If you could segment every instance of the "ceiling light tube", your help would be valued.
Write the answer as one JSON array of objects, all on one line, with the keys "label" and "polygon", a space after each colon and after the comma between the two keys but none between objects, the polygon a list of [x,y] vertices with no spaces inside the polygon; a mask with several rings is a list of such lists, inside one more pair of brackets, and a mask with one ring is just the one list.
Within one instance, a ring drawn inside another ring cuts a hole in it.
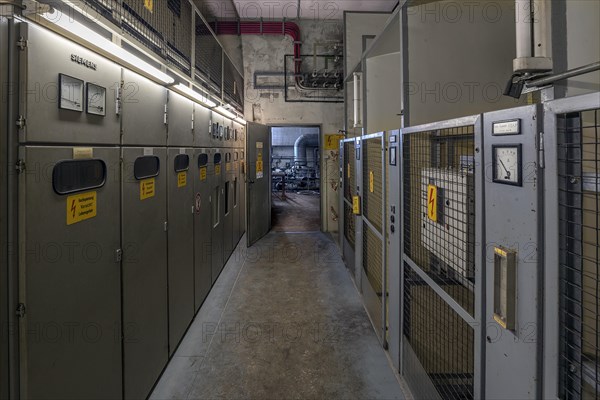
[{"label": "ceiling light tube", "polygon": [[178,91],[192,98],[203,105],[207,106],[208,108],[212,108],[217,106],[217,104],[211,101],[207,96],[197,92],[191,88],[181,83],[173,87]]},{"label": "ceiling light tube", "polygon": [[246,125],[246,120],[242,119],[244,118],[238,117],[234,120],[237,122],[243,125]]},{"label": "ceiling light tube", "polygon": [[45,19],[53,24],[85,41],[91,46],[99,49],[106,53],[115,57],[123,63],[145,73],[150,77],[158,81],[168,85],[174,83],[174,79],[170,76],[112,42],[78,22],[73,20],[69,15],[65,15],[56,9],[51,12],[41,14]]},{"label": "ceiling light tube", "polygon": [[237,116],[233,113],[221,106],[217,107],[216,106],[215,111],[216,111],[228,118],[233,119],[237,118]]}]

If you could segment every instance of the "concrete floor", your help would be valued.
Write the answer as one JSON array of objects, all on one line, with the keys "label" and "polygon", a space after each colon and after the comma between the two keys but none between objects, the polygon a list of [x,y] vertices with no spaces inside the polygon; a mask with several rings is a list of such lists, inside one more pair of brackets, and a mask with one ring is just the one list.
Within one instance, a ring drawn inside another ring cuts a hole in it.
[{"label": "concrete floor", "polygon": [[337,247],[327,235],[320,233],[305,233],[295,234],[272,232],[250,249],[240,245],[226,266],[152,394],[153,399],[403,399],[401,387],[378,340],[354,286],[339,255]]},{"label": "concrete floor", "polygon": [[272,194],[272,230],[279,232],[315,232],[320,230],[320,194],[300,194],[291,192],[287,192],[285,201],[281,199],[281,192],[276,192]]}]

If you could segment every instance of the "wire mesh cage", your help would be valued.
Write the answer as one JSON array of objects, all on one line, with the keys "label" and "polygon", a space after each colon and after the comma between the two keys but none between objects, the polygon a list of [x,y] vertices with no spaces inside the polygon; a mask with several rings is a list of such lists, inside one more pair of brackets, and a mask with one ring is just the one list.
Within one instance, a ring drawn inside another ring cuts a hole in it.
[{"label": "wire mesh cage", "polygon": [[197,72],[202,74],[214,85],[220,90],[222,86],[222,74],[223,52],[221,47],[217,40],[212,33],[208,25],[197,14],[195,33],[196,37],[195,44],[195,60]]},{"label": "wire mesh cage", "polygon": [[383,190],[382,139],[381,136],[363,140],[363,214],[378,232],[382,232],[383,220]]},{"label": "wire mesh cage", "polygon": [[474,398],[474,329],[458,315],[409,265],[405,263],[404,284],[404,316],[403,333],[420,362],[427,375],[442,399],[462,400]]},{"label": "wire mesh cage", "polygon": [[412,260],[469,313],[473,316],[474,310],[475,259],[475,210],[474,125],[419,132],[405,135],[403,153],[404,179],[403,186],[405,223],[404,228],[404,251]]},{"label": "wire mesh cage", "polygon": [[237,107],[238,111],[242,111],[243,97],[243,79],[231,60],[226,55],[224,58],[224,66],[223,70],[224,76],[224,85],[223,89],[227,102]]},{"label": "wire mesh cage", "polygon": [[355,245],[355,218],[352,207],[352,198],[355,193],[356,195],[356,178],[355,165],[356,159],[355,146],[354,142],[344,142],[344,167],[343,175],[344,197],[344,234],[353,249]]},{"label": "wire mesh cage", "polygon": [[363,268],[371,286],[376,295],[381,299],[383,292],[382,268],[383,264],[382,254],[383,244],[381,239],[365,222],[363,225]]},{"label": "wire mesh cage", "polygon": [[598,310],[600,309],[600,185],[600,109],[557,115],[559,204],[560,310],[561,331],[560,338],[560,393],[562,399],[600,399],[600,335],[600,319]]}]

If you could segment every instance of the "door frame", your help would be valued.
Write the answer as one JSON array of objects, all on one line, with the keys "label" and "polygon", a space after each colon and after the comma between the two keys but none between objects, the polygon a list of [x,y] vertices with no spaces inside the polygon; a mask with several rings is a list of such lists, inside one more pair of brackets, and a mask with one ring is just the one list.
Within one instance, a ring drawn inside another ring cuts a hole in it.
[{"label": "door frame", "polygon": [[[269,141],[271,149],[271,156],[272,154],[272,128],[319,128],[319,150],[321,154],[324,147],[324,137],[322,124],[296,124],[290,123],[288,124],[269,124],[265,125],[269,128]],[[319,204],[320,226],[321,232],[327,232],[324,223],[326,219],[323,214],[323,210],[326,210],[326,205],[324,208],[323,202],[325,198],[323,190],[324,185],[323,184],[324,159],[321,155],[319,165],[320,174],[319,191]],[[270,207],[272,210],[272,188],[269,198]],[[270,178],[272,186],[272,175]],[[271,168],[271,160],[270,162],[269,169]]]}]

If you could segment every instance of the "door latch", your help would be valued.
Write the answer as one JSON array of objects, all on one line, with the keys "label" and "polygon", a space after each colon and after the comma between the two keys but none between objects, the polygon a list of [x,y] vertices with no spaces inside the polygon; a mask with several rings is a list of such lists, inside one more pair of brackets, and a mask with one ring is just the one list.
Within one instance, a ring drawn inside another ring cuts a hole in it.
[{"label": "door latch", "polygon": [[23,303],[19,303],[16,309],[16,315],[18,318],[22,318],[25,316],[26,312],[26,308],[24,304]]},{"label": "door latch", "polygon": [[122,256],[123,252],[122,249],[117,249],[115,252],[115,262],[121,262],[122,260]]}]

